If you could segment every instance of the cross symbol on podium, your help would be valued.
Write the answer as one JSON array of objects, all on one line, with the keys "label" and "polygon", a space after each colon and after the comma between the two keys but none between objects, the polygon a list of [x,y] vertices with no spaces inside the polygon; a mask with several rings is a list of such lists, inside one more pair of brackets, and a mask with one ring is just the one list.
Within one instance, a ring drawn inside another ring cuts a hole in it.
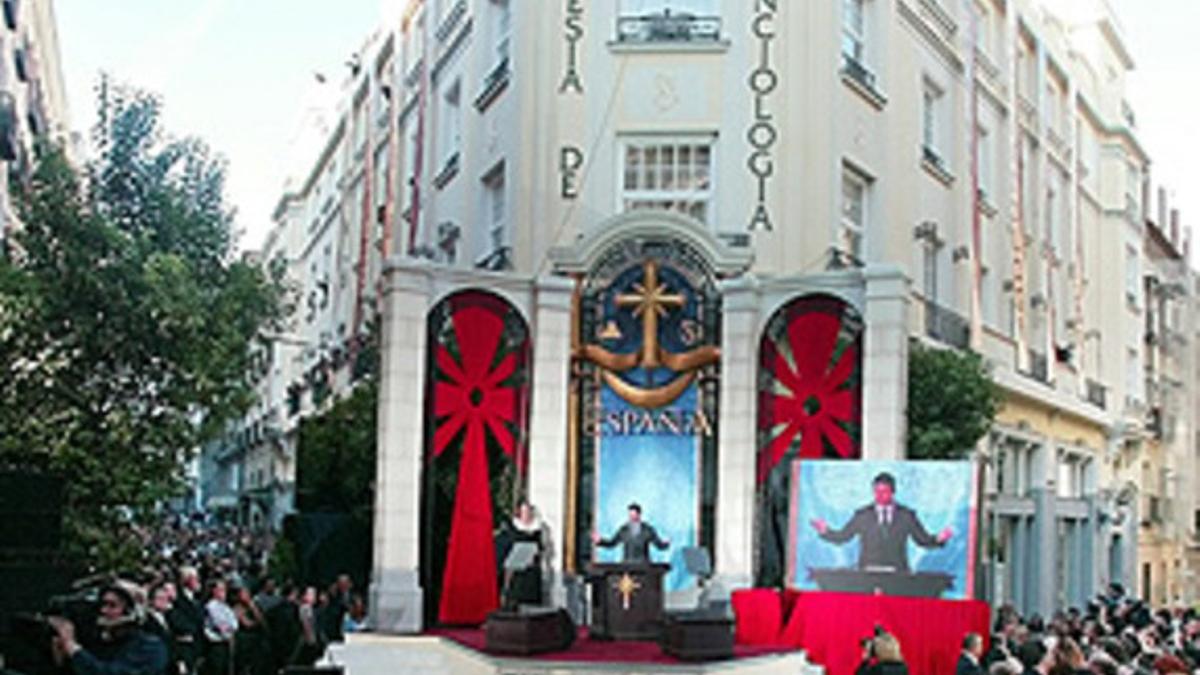
[{"label": "cross symbol on podium", "polygon": [[625,573],[618,579],[614,580],[613,587],[622,597],[622,608],[627,612],[630,608],[630,602],[632,597],[637,590],[641,588],[641,584],[636,581],[630,574]]}]

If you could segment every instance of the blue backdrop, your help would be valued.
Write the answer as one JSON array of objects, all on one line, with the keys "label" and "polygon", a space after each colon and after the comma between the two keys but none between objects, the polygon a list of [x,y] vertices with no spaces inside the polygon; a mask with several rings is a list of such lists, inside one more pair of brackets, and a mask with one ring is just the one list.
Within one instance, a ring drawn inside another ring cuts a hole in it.
[{"label": "blue backdrop", "polygon": [[[670,540],[670,547],[662,552],[651,546],[651,559],[656,562],[668,562],[673,566],[664,579],[664,591],[675,591],[694,584],[694,580],[685,572],[682,556],[684,547],[695,546],[698,540],[699,510],[700,436],[694,435],[658,434],[610,435],[601,434],[597,439],[596,490],[595,521],[598,532],[604,537],[611,537],[628,518],[627,506],[632,502],[640,503],[644,520],[654,526],[659,536]],[[625,402],[604,384],[599,398],[605,412],[643,411]],[[697,386],[693,384],[669,407],[693,412],[697,407]],[[596,560],[603,562],[616,562],[622,559],[622,546],[607,549],[597,548]]]},{"label": "blue backdrop", "polygon": [[931,461],[806,461],[800,461],[799,480],[793,481],[792,504],[796,514],[793,525],[794,565],[791,582],[796,588],[813,590],[818,587],[809,577],[809,568],[855,567],[858,559],[858,538],[839,545],[820,539],[810,522],[819,517],[825,519],[831,528],[842,528],[857,509],[874,502],[872,479],[881,472],[888,471],[896,480],[895,502],[913,509],[927,530],[935,536],[947,526],[953,528],[953,537],[942,548],[926,549],[908,541],[909,566],[914,572],[935,571],[954,575],[954,586],[941,597],[949,599],[964,599],[969,552],[974,545],[971,539],[973,475],[971,462]]}]

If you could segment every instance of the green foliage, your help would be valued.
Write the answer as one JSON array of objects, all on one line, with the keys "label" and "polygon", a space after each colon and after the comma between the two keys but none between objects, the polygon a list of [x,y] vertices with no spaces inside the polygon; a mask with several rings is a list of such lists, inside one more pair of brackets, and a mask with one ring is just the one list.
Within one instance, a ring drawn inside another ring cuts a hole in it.
[{"label": "green foliage", "polygon": [[348,513],[363,522],[369,522],[373,504],[376,458],[378,387],[376,374],[378,369],[378,348],[375,331],[368,329],[366,342],[356,353],[356,361],[350,370],[364,373],[348,396],[335,402],[324,412],[302,419],[299,428],[297,447],[297,485],[298,507],[303,511],[327,511]]},{"label": "green foliage", "polygon": [[222,201],[224,166],[199,140],[169,138],[160,128],[161,103],[155,96],[101,80],[94,160],[78,173],[56,149],[47,149],[31,180],[16,195],[22,222],[11,257],[0,261],[0,360],[6,372],[0,379],[0,464],[58,472],[67,479],[67,529],[78,554],[119,567],[130,548],[120,545],[117,523],[144,516],[162,499],[179,492],[185,465],[197,448],[245,410],[252,394],[245,380],[252,342],[259,330],[274,327],[284,308],[281,280],[235,256],[232,214]]},{"label": "green foliage", "polygon": [[1000,395],[982,358],[973,352],[927,348],[915,342],[910,352],[909,365],[908,416],[908,457],[915,459],[962,459],[990,429],[998,408]]},{"label": "green foliage", "polygon": [[276,540],[269,556],[268,563],[268,573],[275,582],[280,585],[300,578],[300,568],[295,543],[282,537]]}]

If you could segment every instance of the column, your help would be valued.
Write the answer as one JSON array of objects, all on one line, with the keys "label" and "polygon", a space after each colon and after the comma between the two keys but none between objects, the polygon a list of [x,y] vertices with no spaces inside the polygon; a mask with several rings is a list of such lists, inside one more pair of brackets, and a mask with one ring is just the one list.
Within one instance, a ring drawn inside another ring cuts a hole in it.
[{"label": "column", "polygon": [[381,632],[416,633],[421,631],[423,620],[423,596],[419,578],[421,463],[423,451],[423,425],[427,312],[431,293],[428,269],[422,264],[388,267],[383,300],[377,453],[376,500],[374,519],[374,556],[370,603],[372,625]]},{"label": "column", "polygon": [[1027,571],[1029,563],[1028,550],[1028,518],[1020,514],[1013,521],[1013,531],[1012,544],[1009,557],[1009,564],[1011,568],[1011,596],[1013,603],[1023,615],[1029,613],[1029,607],[1027,589]]},{"label": "column", "polygon": [[566,497],[570,486],[567,475],[568,431],[568,398],[570,359],[572,280],[548,275],[537,279],[532,324],[533,351],[528,488],[530,502],[537,507],[551,533],[552,549],[549,557],[552,569],[550,582],[551,596],[557,605],[562,606],[565,601],[562,591],[562,575],[567,527]]},{"label": "column", "polygon": [[1033,582],[1029,608],[1047,618],[1052,614],[1055,603],[1056,581],[1055,554],[1057,545],[1056,524],[1056,495],[1050,478],[1053,474],[1055,457],[1053,449],[1043,444],[1035,447],[1033,454],[1033,478],[1030,494],[1033,501],[1034,511],[1030,551],[1030,559],[1034,566],[1030,573]]},{"label": "column", "polygon": [[756,441],[757,351],[759,342],[757,281],[750,275],[720,283],[723,300],[720,375],[717,504],[714,560],[716,576],[726,588],[745,587],[753,583],[755,548]]},{"label": "column", "polygon": [[865,330],[863,390],[863,458],[877,460],[903,459],[906,455],[906,418],[907,396],[909,282],[899,267],[894,265],[868,265],[864,272],[866,295],[864,315]]}]

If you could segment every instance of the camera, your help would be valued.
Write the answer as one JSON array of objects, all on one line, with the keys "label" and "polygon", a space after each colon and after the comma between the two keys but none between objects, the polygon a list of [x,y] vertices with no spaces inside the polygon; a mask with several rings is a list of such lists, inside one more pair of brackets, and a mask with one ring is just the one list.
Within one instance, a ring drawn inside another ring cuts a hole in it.
[{"label": "camera", "polygon": [[96,618],[98,614],[98,599],[95,589],[89,589],[73,594],[52,596],[46,604],[45,612],[17,612],[9,616],[8,629],[2,649],[5,659],[5,665],[9,670],[26,675],[47,675],[59,672],[59,668],[53,663],[52,642],[57,634],[47,617],[60,616],[69,620],[76,626],[76,639],[82,644],[93,644],[96,637]]}]

